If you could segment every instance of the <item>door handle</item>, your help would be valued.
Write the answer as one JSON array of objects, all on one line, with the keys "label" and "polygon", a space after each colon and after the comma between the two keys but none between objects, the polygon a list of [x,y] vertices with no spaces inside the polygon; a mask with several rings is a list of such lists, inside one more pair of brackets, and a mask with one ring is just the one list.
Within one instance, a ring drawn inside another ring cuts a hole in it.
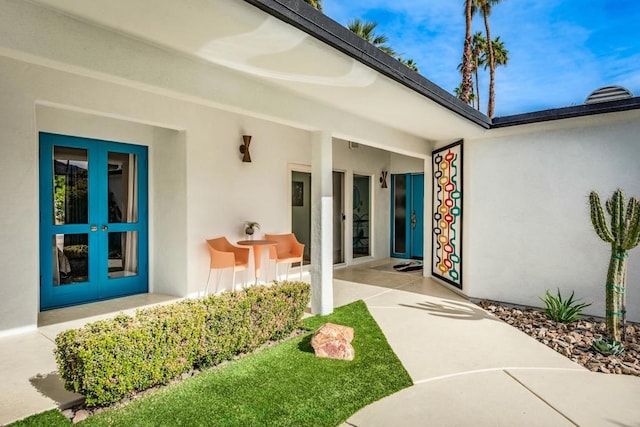
[{"label": "door handle", "polygon": [[415,211],[412,211],[411,218],[411,225],[412,229],[415,229],[417,224],[417,217]]},{"label": "door handle", "polygon": [[103,225],[102,227],[102,231],[106,231],[108,230],[108,226],[107,225]]},{"label": "door handle", "polygon": [[97,231],[98,227],[95,225],[91,225],[90,227],[90,231],[94,232]]}]

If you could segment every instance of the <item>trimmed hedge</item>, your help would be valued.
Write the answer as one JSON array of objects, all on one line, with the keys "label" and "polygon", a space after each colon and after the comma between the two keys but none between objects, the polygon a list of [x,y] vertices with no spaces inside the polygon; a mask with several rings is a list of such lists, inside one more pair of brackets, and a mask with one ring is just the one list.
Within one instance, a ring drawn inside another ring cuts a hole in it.
[{"label": "trimmed hedge", "polygon": [[82,328],[65,331],[57,336],[55,353],[60,375],[67,389],[84,395],[87,405],[103,405],[115,402],[136,392],[161,384],[166,384],[176,377],[195,368],[204,368],[218,364],[239,354],[254,350],[269,340],[285,337],[299,325],[310,297],[310,285],[300,282],[282,282],[270,287],[252,287],[240,292],[230,292],[195,300],[186,300],[171,304],[138,311],[135,317],[121,314],[112,319],[94,322]]}]

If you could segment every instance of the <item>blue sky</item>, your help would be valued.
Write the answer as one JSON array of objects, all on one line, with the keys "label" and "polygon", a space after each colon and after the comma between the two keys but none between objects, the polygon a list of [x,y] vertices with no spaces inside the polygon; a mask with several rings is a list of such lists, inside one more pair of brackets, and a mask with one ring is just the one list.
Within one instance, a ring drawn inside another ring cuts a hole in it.
[{"label": "blue sky", "polygon": [[[603,86],[618,85],[625,87],[636,96],[640,96],[640,0],[504,0],[494,10],[490,18],[492,37],[500,36],[509,52],[509,64],[505,67],[499,67],[496,73],[496,116],[501,116],[581,104],[592,91]],[[390,45],[404,57],[415,59],[421,74],[450,93],[461,82],[457,67],[460,62],[465,28],[462,0],[323,0],[324,13],[344,26],[351,19],[357,17],[378,22],[377,31],[388,36]],[[487,97],[481,88],[488,86],[488,72],[480,77],[481,89],[482,111],[486,112]],[[477,15],[474,19],[474,31],[484,30],[483,19]]]}]

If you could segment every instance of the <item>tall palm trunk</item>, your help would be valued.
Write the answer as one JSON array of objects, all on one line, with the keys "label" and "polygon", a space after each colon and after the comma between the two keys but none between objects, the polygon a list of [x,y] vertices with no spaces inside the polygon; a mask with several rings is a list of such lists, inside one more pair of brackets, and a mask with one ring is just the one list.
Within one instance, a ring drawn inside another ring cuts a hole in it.
[{"label": "tall palm trunk", "polygon": [[471,41],[472,11],[472,0],[465,0],[465,9],[466,31],[464,43],[462,63],[462,83],[461,100],[468,104],[470,99],[470,95],[473,90],[473,81],[472,74],[473,70]]},{"label": "tall palm trunk", "polygon": [[483,16],[485,25],[487,46],[489,55],[490,82],[489,85],[489,96],[487,110],[487,116],[492,119],[494,115],[495,103],[495,59],[491,37],[490,28],[488,17],[488,12],[486,8],[483,8]]},{"label": "tall palm trunk", "polygon": [[480,110],[480,95],[479,84],[478,71],[476,67],[475,73],[475,77],[476,93],[476,101],[477,109]]},{"label": "tall palm trunk", "polygon": [[[484,64],[486,69],[486,59],[487,53],[486,44],[486,40],[482,33],[478,31],[472,36],[472,52],[473,68],[475,84],[475,105],[477,110],[480,111],[481,105],[479,82],[479,67]],[[493,51],[496,56],[496,62],[498,62],[497,54]],[[473,7],[472,9],[472,15],[473,13]]]}]

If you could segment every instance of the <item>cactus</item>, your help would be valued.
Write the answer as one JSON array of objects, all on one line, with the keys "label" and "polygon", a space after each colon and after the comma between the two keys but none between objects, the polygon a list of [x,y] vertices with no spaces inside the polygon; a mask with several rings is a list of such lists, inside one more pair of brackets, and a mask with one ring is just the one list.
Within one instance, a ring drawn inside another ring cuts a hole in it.
[{"label": "cactus", "polygon": [[605,215],[597,192],[591,192],[589,198],[590,202],[591,220],[598,236],[607,243],[611,243],[612,252],[607,275],[606,292],[606,317],[607,333],[610,339],[622,341],[620,326],[626,322],[625,308],[626,274],[628,251],[637,246],[640,241],[640,204],[637,198],[632,197],[625,210],[625,197],[621,190],[617,189],[605,204],[607,213],[611,216],[611,228],[607,227]]}]

